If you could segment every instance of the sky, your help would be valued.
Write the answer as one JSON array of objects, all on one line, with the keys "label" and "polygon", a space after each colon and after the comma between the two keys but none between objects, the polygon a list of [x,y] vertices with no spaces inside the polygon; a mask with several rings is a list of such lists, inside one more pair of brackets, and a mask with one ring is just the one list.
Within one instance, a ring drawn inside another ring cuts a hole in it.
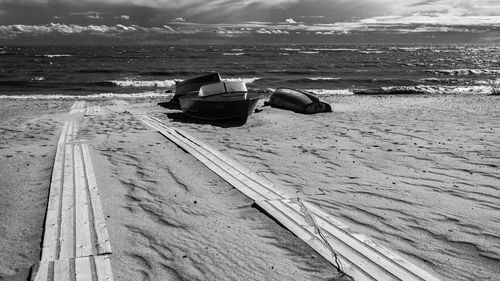
[{"label": "sky", "polygon": [[7,44],[142,44],[253,43],[447,43],[500,43],[500,0],[0,0],[0,43]]}]

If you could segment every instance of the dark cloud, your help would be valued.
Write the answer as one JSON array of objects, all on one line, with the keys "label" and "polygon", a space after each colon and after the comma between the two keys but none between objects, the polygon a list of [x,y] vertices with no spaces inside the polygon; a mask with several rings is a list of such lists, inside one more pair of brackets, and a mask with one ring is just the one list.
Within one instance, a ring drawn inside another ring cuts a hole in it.
[{"label": "dark cloud", "polygon": [[[410,0],[406,1],[384,0],[182,0],[0,0],[0,36],[6,40],[29,40],[37,38],[49,37],[53,40],[82,40],[86,36],[98,42],[103,39],[127,42],[141,41],[156,42],[223,42],[237,39],[243,42],[254,40],[260,41],[267,36],[273,36],[279,42],[308,39],[332,41],[339,39],[347,40],[348,36],[373,40],[375,34],[389,38],[411,34],[423,40],[422,34],[432,34],[441,38],[459,38],[463,34],[469,34],[469,38],[483,38],[479,34],[488,34],[489,40],[496,40],[500,26],[500,9],[493,9],[500,6],[495,0],[483,0],[472,3],[465,0]],[[265,42],[273,41],[266,38]]]}]

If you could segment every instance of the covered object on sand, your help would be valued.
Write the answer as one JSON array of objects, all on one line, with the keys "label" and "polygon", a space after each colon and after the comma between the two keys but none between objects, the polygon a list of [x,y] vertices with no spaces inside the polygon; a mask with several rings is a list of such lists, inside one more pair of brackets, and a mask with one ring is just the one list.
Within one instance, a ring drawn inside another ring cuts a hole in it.
[{"label": "covered object on sand", "polygon": [[327,102],[323,101],[317,97],[313,94],[303,91],[294,89],[286,88],[278,88],[272,95],[268,103],[267,104],[273,107],[289,110],[299,113],[309,114],[325,112],[332,112],[331,106]]}]

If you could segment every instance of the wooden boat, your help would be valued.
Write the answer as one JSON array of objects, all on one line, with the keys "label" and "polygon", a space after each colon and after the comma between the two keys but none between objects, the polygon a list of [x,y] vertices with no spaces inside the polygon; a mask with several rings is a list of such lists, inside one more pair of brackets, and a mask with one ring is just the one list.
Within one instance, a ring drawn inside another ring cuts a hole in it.
[{"label": "wooden boat", "polygon": [[314,94],[299,90],[288,88],[278,88],[271,96],[269,102],[265,103],[273,107],[289,110],[299,113],[310,114],[324,112],[332,112],[331,106],[326,102],[318,98]]},{"label": "wooden boat", "polygon": [[181,97],[193,92],[197,93],[202,86],[210,84],[217,83],[222,81],[219,73],[215,72],[188,79],[180,82],[176,81],[176,86],[174,95],[171,101],[177,101],[179,97]]},{"label": "wooden boat", "polygon": [[214,121],[215,120],[224,120],[237,119],[240,121],[246,121],[248,116],[252,114],[259,98],[257,97],[249,97],[245,82],[221,82],[203,86],[197,92],[193,92],[179,97],[180,106],[182,111],[189,116],[197,119]]}]

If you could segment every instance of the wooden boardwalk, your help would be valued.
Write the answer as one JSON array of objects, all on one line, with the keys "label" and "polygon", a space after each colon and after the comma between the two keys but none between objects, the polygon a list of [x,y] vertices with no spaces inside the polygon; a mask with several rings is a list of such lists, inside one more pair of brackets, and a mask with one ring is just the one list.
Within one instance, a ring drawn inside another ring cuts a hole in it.
[{"label": "wooden boardwalk", "polygon": [[56,281],[61,280],[96,281],[113,280],[109,256],[111,248],[91,159],[88,146],[76,138],[77,126],[73,121],[66,121],[64,125],[58,142],[51,182],[45,225],[41,260],[33,280],[38,281]]},{"label": "wooden boardwalk", "polygon": [[71,108],[70,113],[71,114],[81,113],[85,112],[85,101],[76,101]]},{"label": "wooden boardwalk", "polygon": [[382,246],[377,244],[367,237],[351,230],[345,225],[313,204],[304,201],[294,195],[286,194],[271,182],[220,152],[183,131],[166,125],[162,121],[144,114],[136,114],[137,118],[169,139],[188,152],[225,180],[250,198],[266,212],[299,237],[340,270],[357,280],[395,280],[414,281],[421,280],[434,281],[439,279],[401,256]]},{"label": "wooden boardwalk", "polygon": [[101,111],[101,107],[97,105],[86,106],[85,116],[89,116],[96,115],[100,114]]}]

